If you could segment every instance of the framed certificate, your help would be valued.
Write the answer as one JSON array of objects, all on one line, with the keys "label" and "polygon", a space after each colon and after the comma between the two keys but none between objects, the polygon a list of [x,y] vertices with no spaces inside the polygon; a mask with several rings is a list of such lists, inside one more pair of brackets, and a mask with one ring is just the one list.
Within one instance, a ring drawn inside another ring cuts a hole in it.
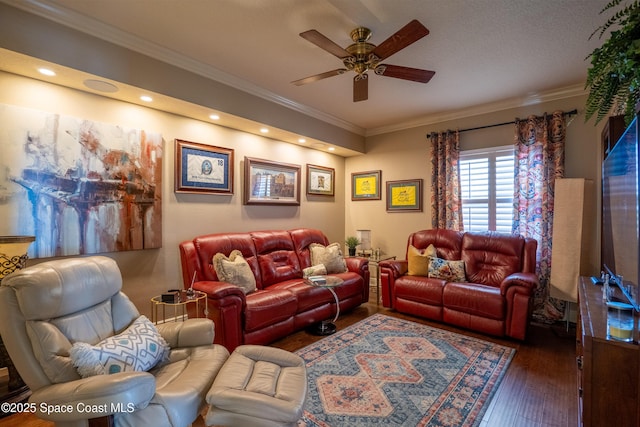
[{"label": "framed certificate", "polygon": [[233,194],[233,174],[234,150],[230,149],[176,139],[175,144],[175,192],[190,193]]},{"label": "framed certificate", "polygon": [[335,170],[332,168],[307,164],[307,195],[315,195],[334,196],[334,188]]}]

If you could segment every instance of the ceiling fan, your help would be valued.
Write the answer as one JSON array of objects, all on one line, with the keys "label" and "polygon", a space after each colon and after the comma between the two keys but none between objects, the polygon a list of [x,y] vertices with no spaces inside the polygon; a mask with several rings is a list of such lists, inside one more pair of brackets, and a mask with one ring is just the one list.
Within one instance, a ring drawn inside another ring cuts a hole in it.
[{"label": "ceiling fan", "polygon": [[418,20],[413,20],[406,25],[379,45],[377,46],[368,42],[372,33],[370,29],[363,27],[359,27],[353,30],[350,35],[354,43],[345,48],[341,47],[316,30],[311,30],[300,33],[301,37],[341,59],[345,67],[329,71],[291,82],[298,86],[314,82],[326,78],[343,74],[348,71],[354,71],[353,102],[368,100],[368,76],[367,71],[372,70],[375,74],[423,83],[428,83],[436,72],[427,70],[379,63],[430,33]]}]

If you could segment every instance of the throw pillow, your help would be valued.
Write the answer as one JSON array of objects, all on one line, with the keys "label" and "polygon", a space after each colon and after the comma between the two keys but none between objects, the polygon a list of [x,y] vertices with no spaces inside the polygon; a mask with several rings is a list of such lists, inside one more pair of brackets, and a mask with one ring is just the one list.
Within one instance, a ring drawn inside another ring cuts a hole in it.
[{"label": "throw pillow", "polygon": [[443,279],[449,282],[466,282],[465,266],[464,261],[451,261],[435,257],[431,257],[429,262],[428,277]]},{"label": "throw pillow", "polygon": [[141,315],[123,332],[108,338],[95,345],[79,342],[73,344],[69,353],[73,364],[80,375],[84,378],[96,375],[135,371],[147,371],[158,364],[168,361],[168,357],[170,350],[169,346],[153,324],[146,316]]},{"label": "throw pillow", "polygon": [[339,243],[333,243],[325,247],[322,244],[312,243],[309,246],[312,266],[313,265],[323,264],[325,267],[328,274],[337,273],[342,273],[347,271],[346,263]]},{"label": "throw pillow", "polygon": [[432,257],[436,257],[436,249],[432,243],[423,252],[411,245],[409,247],[407,256],[408,260],[408,275],[419,276],[428,276],[429,268],[429,259]]},{"label": "throw pillow", "polygon": [[308,278],[309,276],[322,275],[327,275],[327,271],[325,266],[324,264],[320,264],[318,265],[314,265],[303,269],[303,278]]},{"label": "throw pillow", "polygon": [[217,253],[213,258],[213,263],[216,274],[221,281],[227,282],[235,285],[241,288],[245,294],[247,294],[256,290],[256,281],[251,268],[248,263],[243,257],[241,251],[237,250],[233,250],[228,258],[222,253]]}]

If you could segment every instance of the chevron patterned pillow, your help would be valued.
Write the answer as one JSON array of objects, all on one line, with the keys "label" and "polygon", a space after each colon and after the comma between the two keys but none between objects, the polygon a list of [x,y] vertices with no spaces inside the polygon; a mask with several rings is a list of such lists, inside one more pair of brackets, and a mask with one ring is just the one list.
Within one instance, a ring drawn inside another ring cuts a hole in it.
[{"label": "chevron patterned pillow", "polygon": [[141,314],[126,330],[119,334],[108,338],[95,345],[81,342],[74,343],[70,351],[70,357],[79,374],[84,378],[95,375],[108,374],[130,371],[147,371],[158,364],[167,361],[170,349],[168,345],[151,321],[145,316]]}]

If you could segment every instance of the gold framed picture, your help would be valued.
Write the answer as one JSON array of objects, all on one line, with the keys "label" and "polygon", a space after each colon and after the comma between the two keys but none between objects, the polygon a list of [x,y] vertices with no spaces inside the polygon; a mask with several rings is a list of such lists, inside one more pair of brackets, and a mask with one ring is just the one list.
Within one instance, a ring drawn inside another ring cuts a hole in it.
[{"label": "gold framed picture", "polygon": [[361,200],[381,200],[381,170],[374,170],[376,171],[371,171],[352,173],[351,175],[352,189],[352,201]]},{"label": "gold framed picture", "polygon": [[422,189],[423,179],[413,179],[409,180],[386,181],[386,198],[387,196],[386,210],[390,212],[423,212],[422,195]]}]

